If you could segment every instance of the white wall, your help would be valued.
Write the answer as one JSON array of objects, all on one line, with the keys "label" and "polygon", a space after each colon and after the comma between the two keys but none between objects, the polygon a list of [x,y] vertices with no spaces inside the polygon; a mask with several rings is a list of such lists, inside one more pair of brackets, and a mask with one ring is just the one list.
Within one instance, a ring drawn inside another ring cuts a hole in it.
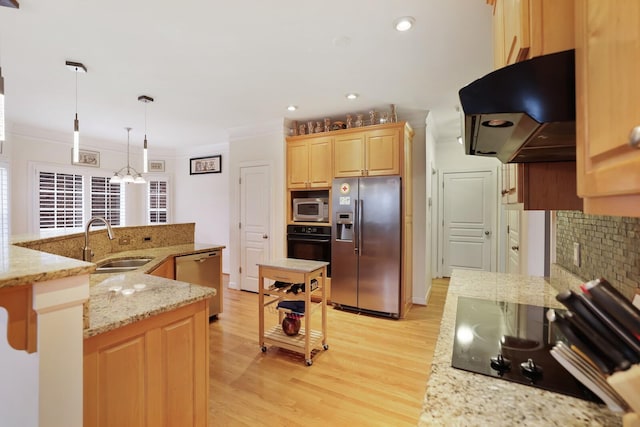
[{"label": "white wall", "polygon": [[[228,142],[214,144],[184,151],[176,158],[174,178],[175,183],[174,200],[174,222],[180,223],[195,222],[195,241],[199,243],[210,243],[223,245],[227,248],[223,249],[223,272],[227,275],[230,271],[230,254],[229,212],[231,164]],[[190,175],[190,158],[201,157],[221,154],[221,173]]]},{"label": "white wall", "polygon": [[[72,171],[101,172],[110,175],[127,164],[126,143],[126,134],[123,130],[124,143],[91,140],[87,138],[81,139],[81,148],[100,152],[100,168],[71,165],[71,142],[64,139],[64,135],[48,134],[32,130],[31,134],[9,133],[5,144],[10,162],[10,199],[11,235],[33,234],[38,231],[34,229],[35,221],[34,201],[37,196],[36,177],[32,175],[34,164],[41,164],[67,168]],[[126,226],[146,225],[145,185],[128,184],[126,191]],[[151,144],[149,159],[165,160],[165,171],[171,179],[174,164],[173,153],[156,149]],[[130,153],[130,165],[141,173],[142,167],[142,141],[131,142]]]},{"label": "white wall", "polygon": [[7,326],[7,312],[4,308],[0,308],[0,357],[0,362],[2,366],[2,378],[0,382],[0,421],[0,425],[8,427],[38,427],[38,419],[39,367],[39,357],[38,353],[29,354],[24,351],[15,350],[8,344],[6,336]]},{"label": "white wall", "polygon": [[230,157],[229,203],[230,265],[230,287],[239,289],[240,245],[240,235],[238,225],[240,221],[239,180],[239,173],[241,165],[259,162],[270,165],[272,208],[270,250],[272,258],[286,257],[285,194],[285,160],[286,150],[285,139],[286,135],[283,121],[279,120],[250,128],[239,128],[232,131],[230,139],[229,149]]}]

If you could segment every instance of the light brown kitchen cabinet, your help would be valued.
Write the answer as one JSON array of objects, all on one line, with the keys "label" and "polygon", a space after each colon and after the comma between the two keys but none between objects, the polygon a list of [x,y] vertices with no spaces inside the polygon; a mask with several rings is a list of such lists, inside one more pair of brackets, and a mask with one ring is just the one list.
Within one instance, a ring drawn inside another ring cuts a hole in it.
[{"label": "light brown kitchen cabinet", "polygon": [[310,136],[303,139],[289,140],[287,143],[287,184],[289,189],[330,188],[332,181],[332,138],[328,136]]},{"label": "light brown kitchen cabinet", "polygon": [[576,44],[577,148],[578,194],[584,198],[584,212],[591,214],[640,217],[640,148],[638,134],[640,130],[640,82],[636,73],[640,65],[640,1],[614,1],[578,0],[576,7]]},{"label": "light brown kitchen cabinet", "polygon": [[206,427],[208,412],[209,364],[208,301],[204,300],[130,324],[114,330],[85,339],[84,344],[84,402],[83,406],[84,425],[95,427],[120,426],[145,426],[152,427],[189,426]]},{"label": "light brown kitchen cabinet", "polygon": [[334,177],[400,175],[400,141],[402,127],[394,124],[375,129],[368,129],[364,128],[351,133],[336,136],[334,140]]},{"label": "light brown kitchen cabinet", "polygon": [[493,6],[493,34],[494,62],[495,68],[500,68],[523,60],[542,55],[571,49],[575,46],[573,18],[574,8],[574,0],[491,0],[487,2]]},{"label": "light brown kitchen cabinet", "polygon": [[166,259],[154,269],[148,273],[148,274],[173,280],[175,280],[175,259],[172,255]]},{"label": "light brown kitchen cabinet", "polygon": [[502,203],[508,208],[517,208],[527,210],[582,210],[583,202],[577,195],[575,162],[541,162],[537,163],[503,164],[502,169]]}]

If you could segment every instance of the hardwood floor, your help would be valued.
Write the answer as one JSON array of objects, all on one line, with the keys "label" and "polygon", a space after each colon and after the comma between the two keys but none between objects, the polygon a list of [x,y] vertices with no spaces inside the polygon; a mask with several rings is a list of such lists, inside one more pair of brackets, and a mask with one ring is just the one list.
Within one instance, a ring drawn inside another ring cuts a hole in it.
[{"label": "hardwood floor", "polygon": [[[328,308],[328,326],[327,330],[329,350],[314,352],[313,366],[307,367],[304,362],[304,355],[272,347],[265,353],[261,352],[258,343],[258,294],[225,289],[224,311],[218,320],[210,323],[211,348],[209,426],[417,426],[447,291],[448,279],[434,280],[429,306],[414,306],[404,320],[393,320],[348,312]],[[266,311],[268,326],[277,322],[277,314]],[[312,320],[312,325],[320,325],[319,309]]]}]

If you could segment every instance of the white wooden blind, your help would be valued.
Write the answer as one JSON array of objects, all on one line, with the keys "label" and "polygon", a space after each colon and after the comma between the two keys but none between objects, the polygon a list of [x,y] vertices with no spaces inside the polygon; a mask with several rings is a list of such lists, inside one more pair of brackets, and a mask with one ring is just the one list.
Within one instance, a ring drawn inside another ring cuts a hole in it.
[{"label": "white wooden blind", "polygon": [[[91,217],[97,216],[105,218],[112,226],[124,225],[125,212],[124,193],[121,184],[109,184],[110,177],[92,176],[91,179],[90,199],[91,205]],[[96,226],[105,226],[101,223],[97,223]]]},{"label": "white wooden blind", "polygon": [[39,174],[39,229],[54,229],[75,228],[82,227],[83,223],[83,176],[78,174],[50,172],[45,172],[41,171]]},{"label": "white wooden blind", "polygon": [[168,223],[169,220],[168,215],[168,184],[167,180],[148,180],[148,224],[161,224]]}]

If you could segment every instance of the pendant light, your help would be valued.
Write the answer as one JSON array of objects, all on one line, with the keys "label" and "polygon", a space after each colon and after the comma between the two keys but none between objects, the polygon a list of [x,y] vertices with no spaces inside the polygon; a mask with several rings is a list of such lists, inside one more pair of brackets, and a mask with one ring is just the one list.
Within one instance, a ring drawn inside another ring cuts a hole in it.
[{"label": "pendant light", "polygon": [[152,97],[144,95],[138,96],[138,101],[145,103],[145,129],[144,133],[143,156],[143,173],[148,173],[148,153],[147,130],[147,104],[155,101]]},{"label": "pendant light", "polygon": [[70,61],[66,61],[66,65],[70,70],[74,71],[76,75],[75,84],[75,108],[74,131],[73,154],[73,162],[78,164],[79,160],[79,123],[77,109],[77,98],[78,100],[77,91],[78,93],[77,77],[78,73],[86,73],[87,69],[82,63]]},{"label": "pendant light", "polygon": [[[117,172],[115,172],[113,177],[109,180],[110,184],[129,183],[143,184],[147,182],[137,170],[130,166],[130,130],[133,128],[127,127],[125,129],[127,132],[127,165],[122,168]],[[123,175],[122,173],[126,168],[126,174]]]}]

